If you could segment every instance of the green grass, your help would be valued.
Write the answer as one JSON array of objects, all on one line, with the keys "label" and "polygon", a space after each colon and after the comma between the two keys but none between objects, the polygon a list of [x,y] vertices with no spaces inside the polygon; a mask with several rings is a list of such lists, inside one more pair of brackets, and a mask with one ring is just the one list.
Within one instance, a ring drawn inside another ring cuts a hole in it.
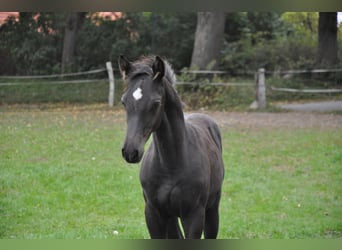
[{"label": "green grass", "polygon": [[341,216],[342,210],[341,196],[342,192],[341,184],[342,178],[342,153],[341,149],[342,139],[341,131],[301,130],[278,130],[247,131],[243,133],[236,131],[224,133],[225,159],[227,174],[221,211],[227,211],[221,216],[226,225],[221,226],[221,236],[237,238],[320,238],[341,237],[342,229],[342,220]]},{"label": "green grass", "polygon": [[[125,163],[121,156],[121,146],[125,131],[125,116],[123,112],[100,109],[54,109],[49,111],[7,110],[0,110],[0,238],[33,239],[59,238],[66,239],[84,239],[149,238],[143,214],[144,204],[138,177],[139,166]],[[219,238],[342,238],[342,134],[340,129],[325,130],[312,128],[308,129],[250,129],[240,128],[222,128],[225,166],[226,172],[220,209],[221,216]]]}]

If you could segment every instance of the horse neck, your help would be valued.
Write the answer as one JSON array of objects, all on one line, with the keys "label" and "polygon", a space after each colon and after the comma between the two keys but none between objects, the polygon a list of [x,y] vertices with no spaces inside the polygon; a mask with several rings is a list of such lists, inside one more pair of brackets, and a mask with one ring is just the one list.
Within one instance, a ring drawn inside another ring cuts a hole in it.
[{"label": "horse neck", "polygon": [[182,105],[180,100],[174,89],[170,84],[166,84],[165,91],[165,96],[164,111],[160,127],[153,133],[153,140],[156,148],[159,152],[160,157],[164,158],[167,162],[171,162],[175,159],[181,159],[184,151],[185,127],[184,118],[184,114],[182,110]]}]

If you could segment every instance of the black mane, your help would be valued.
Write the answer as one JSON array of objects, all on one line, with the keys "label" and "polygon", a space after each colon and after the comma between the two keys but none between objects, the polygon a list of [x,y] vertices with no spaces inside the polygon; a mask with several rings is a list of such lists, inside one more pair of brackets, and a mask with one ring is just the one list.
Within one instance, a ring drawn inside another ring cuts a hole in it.
[{"label": "black mane", "polygon": [[[155,62],[155,58],[154,54],[149,56],[143,56],[141,57],[137,60],[132,63],[133,65],[133,70],[129,73],[128,77],[133,78],[137,76],[137,75],[144,74],[151,75],[153,74],[152,67],[154,60]],[[176,81],[176,77],[174,72],[170,64],[164,59],[163,60],[165,64],[165,75],[164,77],[173,85],[175,85]]]}]

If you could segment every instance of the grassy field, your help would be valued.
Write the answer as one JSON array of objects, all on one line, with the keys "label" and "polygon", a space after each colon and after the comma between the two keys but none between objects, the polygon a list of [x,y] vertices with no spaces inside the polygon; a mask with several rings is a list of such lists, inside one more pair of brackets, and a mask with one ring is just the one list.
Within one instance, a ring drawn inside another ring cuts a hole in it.
[{"label": "grassy field", "polygon": [[[82,239],[149,238],[143,215],[144,203],[138,178],[139,166],[125,163],[121,156],[121,146],[125,131],[125,114],[120,110],[107,110],[103,108],[84,109],[80,107],[48,110],[0,110],[0,238],[29,239],[59,238],[64,239]],[[219,238],[342,238],[342,129],[305,128],[301,129],[283,128],[257,128],[251,129],[240,127],[222,127],[224,155],[226,171],[220,210],[221,216]]]}]

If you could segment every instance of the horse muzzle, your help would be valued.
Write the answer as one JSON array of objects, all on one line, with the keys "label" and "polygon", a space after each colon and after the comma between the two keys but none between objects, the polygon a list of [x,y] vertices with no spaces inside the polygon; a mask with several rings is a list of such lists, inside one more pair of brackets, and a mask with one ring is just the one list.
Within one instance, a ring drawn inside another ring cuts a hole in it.
[{"label": "horse muzzle", "polygon": [[141,161],[142,157],[144,152],[135,148],[124,146],[122,149],[122,155],[125,160],[129,163],[137,163]]}]

